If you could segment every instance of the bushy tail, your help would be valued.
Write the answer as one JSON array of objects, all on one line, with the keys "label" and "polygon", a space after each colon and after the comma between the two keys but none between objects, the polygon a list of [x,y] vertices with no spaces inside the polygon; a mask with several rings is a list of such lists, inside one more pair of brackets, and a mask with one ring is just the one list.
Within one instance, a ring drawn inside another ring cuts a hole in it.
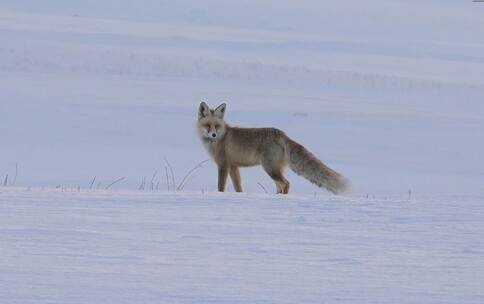
[{"label": "bushy tail", "polygon": [[285,138],[286,150],[289,167],[297,174],[304,177],[314,184],[335,194],[340,194],[349,192],[350,188],[350,183],[345,177],[325,165],[303,146],[294,141],[289,138]]}]

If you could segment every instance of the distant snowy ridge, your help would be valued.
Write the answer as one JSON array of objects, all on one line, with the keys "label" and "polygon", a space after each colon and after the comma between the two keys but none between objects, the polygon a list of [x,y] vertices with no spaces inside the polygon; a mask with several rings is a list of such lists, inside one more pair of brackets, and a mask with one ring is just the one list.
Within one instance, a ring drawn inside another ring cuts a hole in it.
[{"label": "distant snowy ridge", "polygon": [[436,93],[443,96],[463,94],[484,95],[484,86],[461,83],[452,83],[434,80],[413,78],[372,73],[363,73],[351,71],[341,71],[301,66],[267,64],[260,62],[224,60],[192,56],[178,56],[170,54],[161,54],[155,50],[143,50],[116,48],[78,46],[72,47],[54,43],[44,43],[41,52],[33,45],[25,44],[19,45],[6,45],[0,46],[0,70],[5,71],[40,73],[66,73],[129,76],[137,76],[221,80],[248,81],[285,84],[290,83],[296,85],[319,86],[334,89],[350,88],[354,89],[375,90],[377,95],[380,90],[396,92],[400,91],[421,90]]}]

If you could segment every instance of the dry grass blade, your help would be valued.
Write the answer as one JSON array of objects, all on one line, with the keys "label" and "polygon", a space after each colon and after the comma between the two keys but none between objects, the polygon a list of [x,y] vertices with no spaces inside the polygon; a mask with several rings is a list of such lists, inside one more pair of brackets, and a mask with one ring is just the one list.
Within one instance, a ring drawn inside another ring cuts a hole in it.
[{"label": "dry grass blade", "polygon": [[170,170],[172,183],[173,188],[177,187],[176,186],[175,178],[174,173],[173,167],[171,165],[166,158],[165,156],[164,160],[166,164]]},{"label": "dry grass blade", "polygon": [[196,166],[189,170],[182,180],[178,187],[177,186],[177,191],[183,190],[187,182],[187,180],[197,169],[202,168],[203,164],[209,161],[209,159],[207,159],[197,164]]},{"label": "dry grass blade", "polygon": [[94,176],[94,177],[89,187],[90,190],[92,190],[97,177],[98,176]]},{"label": "dry grass blade", "polygon": [[264,186],[259,182],[256,184],[258,184],[261,189],[262,187],[262,189],[265,193],[269,193],[268,192]]},{"label": "dry grass blade", "polygon": [[125,179],[125,177],[121,177],[114,181],[112,183],[105,187],[105,190],[107,190],[112,186],[117,183]]}]

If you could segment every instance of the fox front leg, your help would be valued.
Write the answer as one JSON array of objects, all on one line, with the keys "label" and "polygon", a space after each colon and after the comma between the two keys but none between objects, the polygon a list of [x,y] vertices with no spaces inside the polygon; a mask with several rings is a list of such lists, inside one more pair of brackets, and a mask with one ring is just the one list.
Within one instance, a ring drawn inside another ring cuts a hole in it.
[{"label": "fox front leg", "polygon": [[227,180],[229,172],[229,167],[226,165],[219,165],[218,170],[218,191],[220,192],[224,192],[225,190]]},{"label": "fox front leg", "polygon": [[233,185],[236,192],[242,192],[242,188],[241,179],[240,175],[239,168],[235,166],[232,166],[230,169],[230,176],[232,180]]}]

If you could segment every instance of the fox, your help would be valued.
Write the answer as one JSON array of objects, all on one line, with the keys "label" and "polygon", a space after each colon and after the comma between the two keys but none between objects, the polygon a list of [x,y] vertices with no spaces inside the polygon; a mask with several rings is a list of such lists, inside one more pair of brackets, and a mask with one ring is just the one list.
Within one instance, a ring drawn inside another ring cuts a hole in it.
[{"label": "fox", "polygon": [[239,168],[260,165],[276,184],[277,194],[288,194],[290,183],[284,176],[284,170],[287,165],[297,174],[305,178],[314,184],[335,194],[348,193],[350,186],[349,180],[323,163],[302,145],[291,139],[282,131],[276,128],[247,128],[233,127],[224,120],[226,109],[226,102],[212,110],[205,102],[201,102],[198,111],[198,119],[197,126],[198,134],[204,146],[217,166],[218,170],[218,192],[225,192],[228,176],[230,175],[235,192],[243,192]]}]

